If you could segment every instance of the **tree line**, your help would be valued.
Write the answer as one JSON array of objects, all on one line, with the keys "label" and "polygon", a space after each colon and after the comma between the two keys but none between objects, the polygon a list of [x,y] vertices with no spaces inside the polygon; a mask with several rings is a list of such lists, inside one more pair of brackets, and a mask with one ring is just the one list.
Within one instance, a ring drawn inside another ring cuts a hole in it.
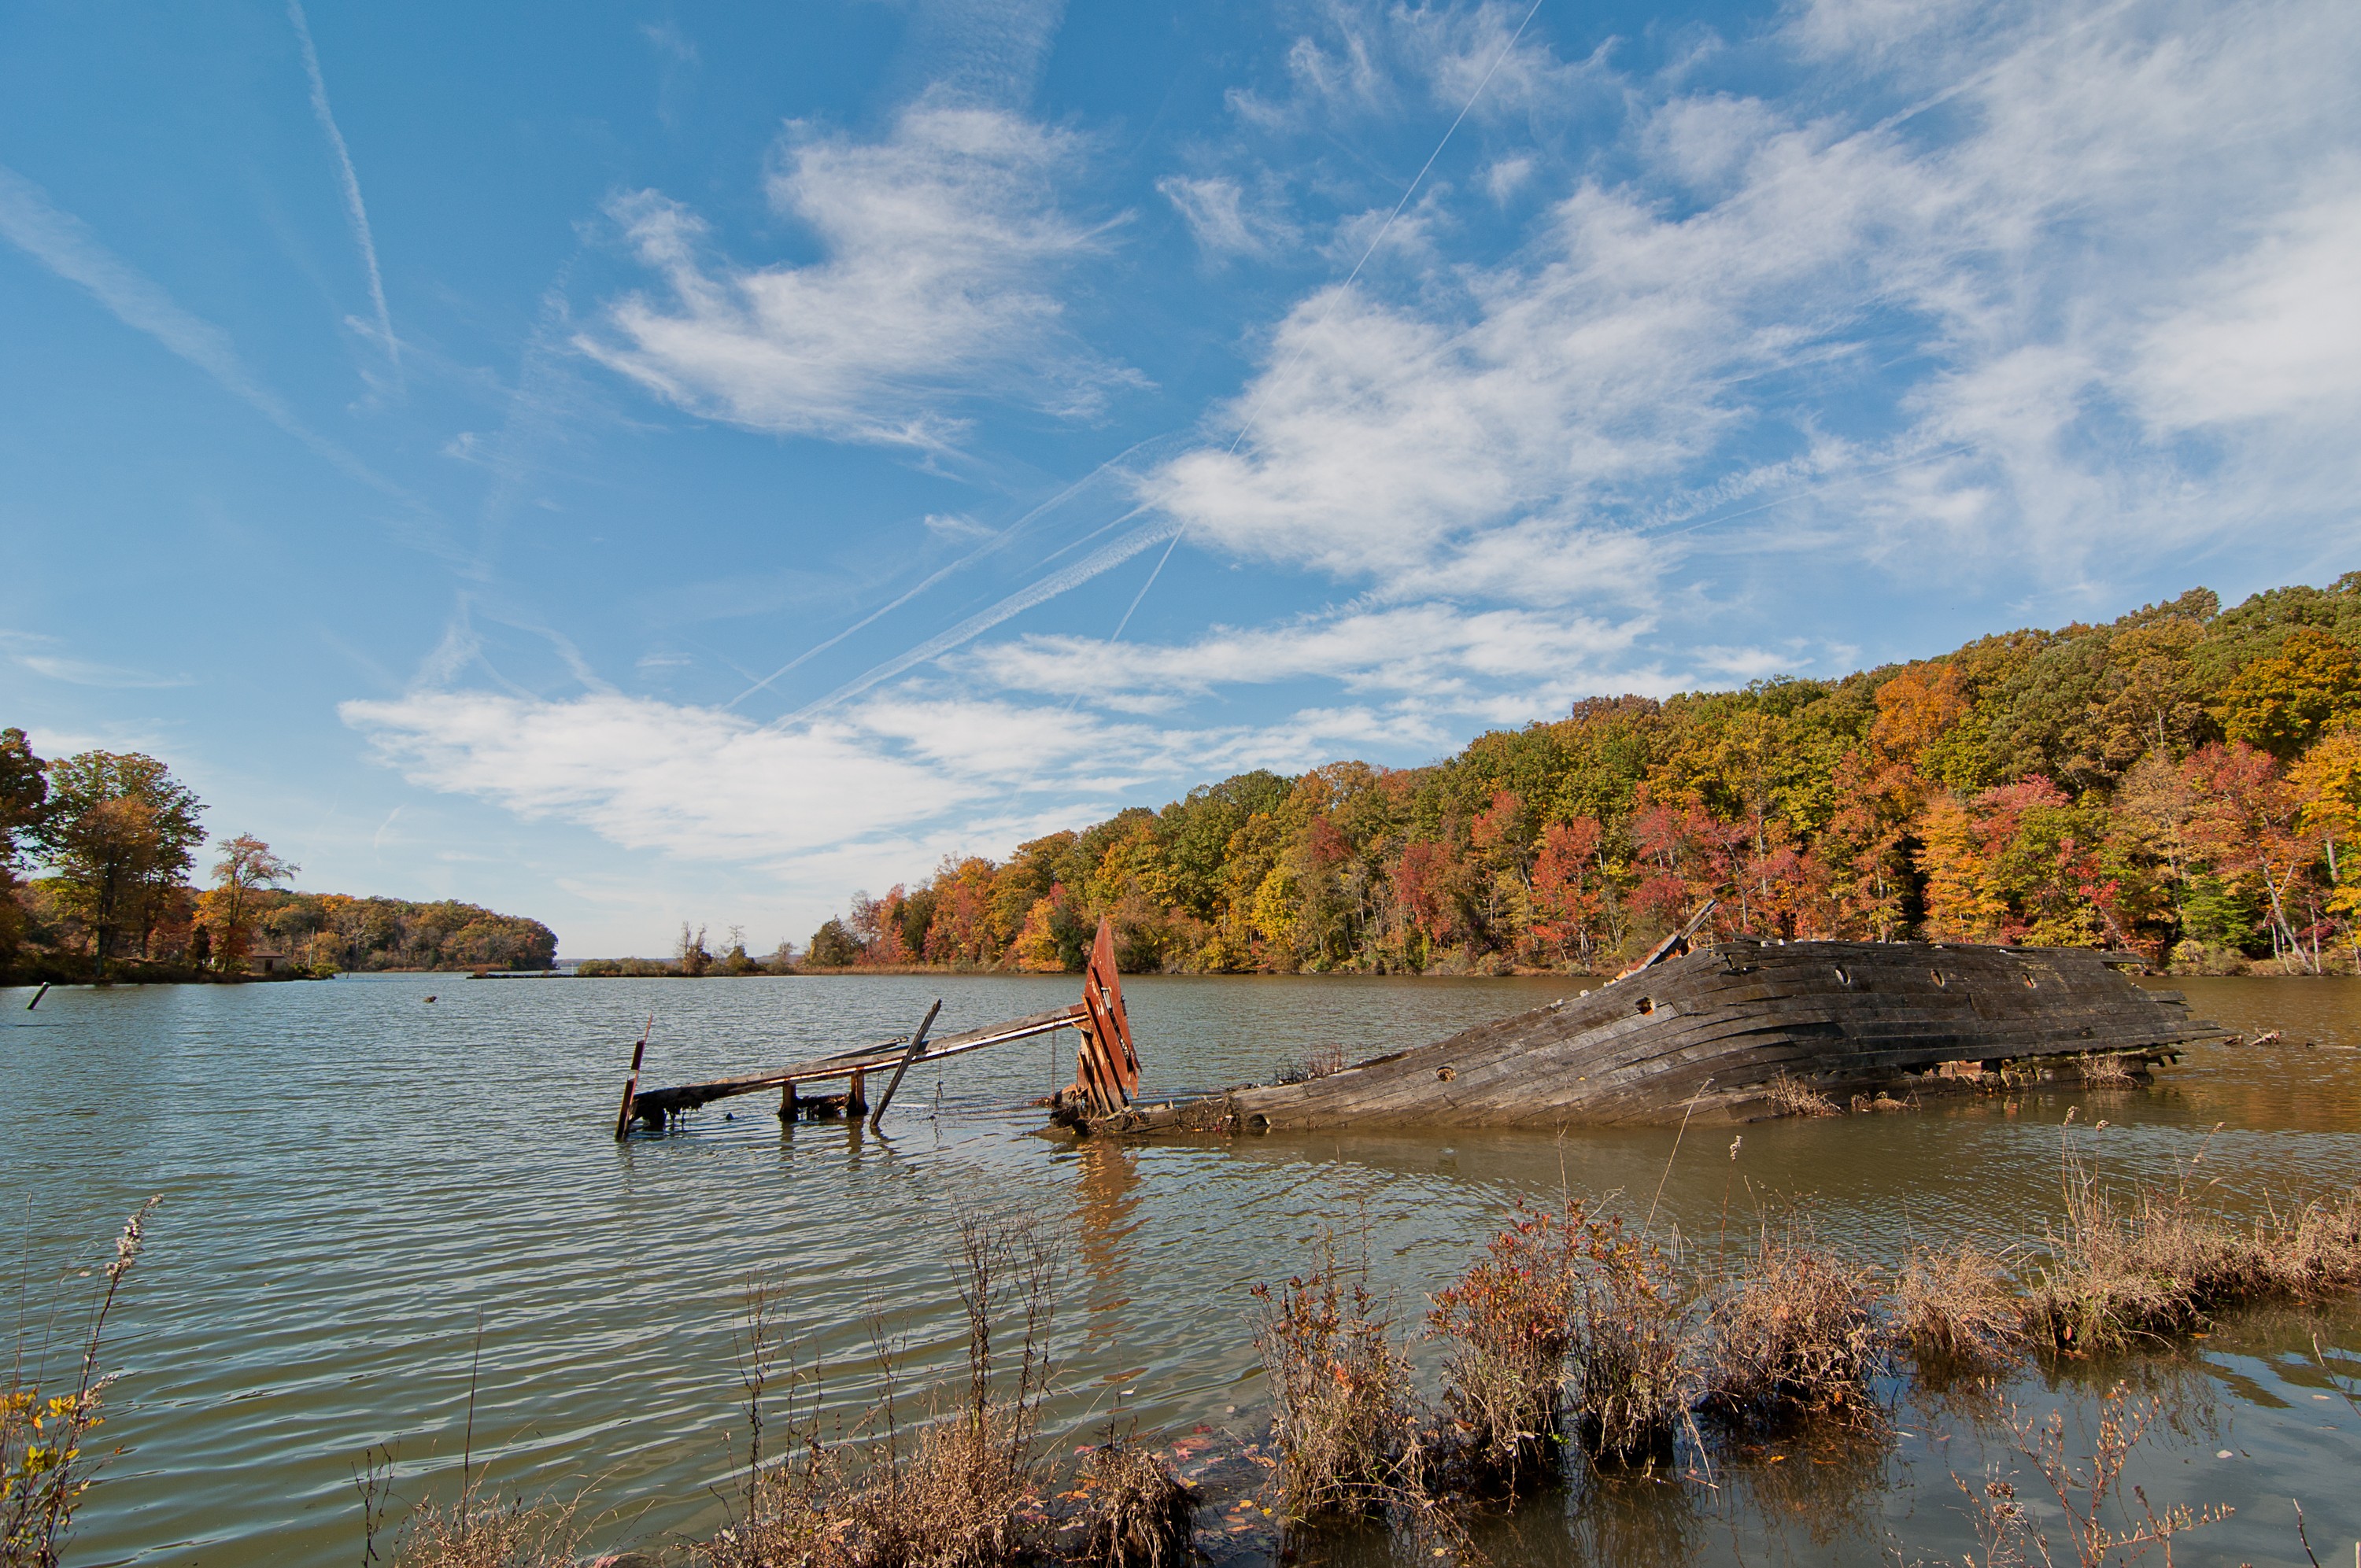
[{"label": "tree line", "polygon": [[1141,808],[1020,845],[1005,861],[952,856],[928,879],[854,900],[813,936],[807,966],[933,964],[1037,970],[1077,970],[1100,916],[1111,916],[1126,969],[1197,971],[1598,970],[1620,964],[1713,897],[1719,931],[1781,938],[1923,939],[2133,948],[2183,972],[2361,969],[2361,571],[2329,586],[2273,588],[2227,610],[2202,587],[2103,624],[2000,632],[1937,657],[1828,680],[1769,679],[1732,691],[1586,699],[1563,718],[1484,734],[1447,761],[1402,770],[1340,761],[1293,777],[1257,771],[1199,787],[1158,812]]},{"label": "tree line", "polygon": [[454,901],[426,903],[295,892],[285,886],[300,871],[256,836],[242,835],[219,845],[208,886],[190,883],[205,839],[203,802],[159,761],[143,754],[93,751],[48,762],[35,755],[21,729],[0,729],[0,979],[234,978],[258,971],[327,974],[340,970],[551,967],[556,937],[541,923]]}]

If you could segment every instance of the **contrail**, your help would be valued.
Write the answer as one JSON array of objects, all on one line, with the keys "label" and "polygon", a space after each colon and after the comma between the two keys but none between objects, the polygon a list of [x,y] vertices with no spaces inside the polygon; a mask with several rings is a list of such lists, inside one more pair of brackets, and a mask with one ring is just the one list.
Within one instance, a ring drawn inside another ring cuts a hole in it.
[{"label": "contrail", "polygon": [[309,82],[311,103],[315,115],[335,153],[347,218],[364,266],[380,343],[398,377],[400,370],[399,349],[390,321],[370,225],[349,150],[332,112],[315,46],[300,0],[289,0],[288,15],[296,32]]},{"label": "contrail", "polygon": [[[1160,519],[1103,547],[1074,565],[1042,578],[936,637],[884,663],[818,700],[766,727],[775,729],[798,723],[961,645],[1024,611],[1047,601],[1140,554],[1172,535],[1180,525],[1170,519]],[[1117,521],[1126,521],[1148,510],[1143,505]]]},{"label": "contrail", "polygon": [[257,379],[242,362],[225,331],[184,311],[155,282],[111,253],[82,220],[56,207],[38,186],[0,164],[0,236],[13,242],[60,278],[82,287],[117,318],[200,369],[335,466],[393,499],[416,508],[421,503],[340,447],[309,430],[277,395]]},{"label": "contrail", "polygon": [[[940,635],[880,665],[825,696],[774,722],[774,727],[790,725],[833,707],[914,666],[939,656],[1016,615],[1114,567],[1162,542],[1167,545],[1115,629],[1111,640],[1118,641],[1188,530],[1184,521],[1165,519],[1127,535],[1066,569],[1045,577]],[[1354,283],[1503,63],[1513,52],[1543,1],[1534,0],[1517,29],[1488,68],[1345,280],[1333,293],[1321,319]],[[1016,531],[1013,529],[937,573],[883,609],[784,666],[770,681],[869,624],[978,557],[995,549]],[[1300,339],[1292,355],[1264,382],[1228,450],[1235,454],[1256,425],[1272,387],[1305,349]],[[1140,505],[1116,520],[1118,524],[1148,510]],[[1047,505],[1053,505],[1080,488],[1085,478]],[[766,680],[736,699],[741,701]]]},{"label": "contrail", "polygon": [[[730,709],[814,657],[834,646],[975,562],[1004,548],[1037,521],[1082,492],[1087,487],[1148,446],[1172,442],[1173,436],[1150,437],[1128,447],[1037,506],[977,547],[934,572],[914,587],[833,636],[804,652],[745,689],[723,707]],[[1093,532],[1101,533],[1137,514],[1137,509]],[[841,691],[821,701],[831,703],[846,694]],[[1110,565],[1129,557],[1118,556]]]}]

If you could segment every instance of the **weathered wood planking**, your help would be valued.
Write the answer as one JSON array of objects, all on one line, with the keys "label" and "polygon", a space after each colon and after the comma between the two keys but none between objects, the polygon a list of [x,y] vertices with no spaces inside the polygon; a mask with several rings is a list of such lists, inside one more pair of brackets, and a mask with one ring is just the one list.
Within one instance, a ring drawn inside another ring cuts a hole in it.
[{"label": "weathered wood planking", "polygon": [[2113,1055],[2136,1058],[2144,1068],[2226,1031],[2190,1017],[2180,992],[2144,991],[2118,970],[2136,956],[2083,950],[1901,943],[1763,942],[1741,938],[1706,945],[1570,999],[1295,1084],[1245,1086],[1213,1097],[1068,1120],[1093,1130],[1136,1132],[1425,1125],[1529,1127],[1673,1122],[1688,1113],[1743,1121],[1767,1113],[1772,1084],[1784,1076],[1838,1099],[1894,1085],[1947,1062],[2003,1063],[2028,1058]]},{"label": "weathered wood planking", "polygon": [[[842,1079],[856,1086],[868,1071],[935,1062],[990,1047],[1078,1025],[1084,1018],[1083,1007],[1077,1005],[929,1040],[920,1036],[921,1049],[913,1055],[909,1040],[901,1038],[756,1075],[640,1091],[632,1101],[632,1115],[651,1127],[660,1128],[683,1113],[723,1099],[774,1089],[783,1091],[783,1108],[795,1102],[794,1088],[798,1083]],[[848,1087],[848,1102],[860,1098],[857,1087]]]}]

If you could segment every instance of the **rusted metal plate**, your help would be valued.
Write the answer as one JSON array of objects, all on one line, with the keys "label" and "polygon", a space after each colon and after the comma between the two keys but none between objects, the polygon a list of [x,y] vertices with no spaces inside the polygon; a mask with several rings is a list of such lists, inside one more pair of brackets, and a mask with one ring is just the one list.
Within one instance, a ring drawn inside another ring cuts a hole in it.
[{"label": "rusted metal plate", "polygon": [[1087,1020],[1078,1055],[1077,1088],[1091,1101],[1097,1114],[1111,1114],[1131,1104],[1139,1082],[1139,1066],[1120,986],[1110,920],[1103,916],[1085,970],[1082,1006]]}]

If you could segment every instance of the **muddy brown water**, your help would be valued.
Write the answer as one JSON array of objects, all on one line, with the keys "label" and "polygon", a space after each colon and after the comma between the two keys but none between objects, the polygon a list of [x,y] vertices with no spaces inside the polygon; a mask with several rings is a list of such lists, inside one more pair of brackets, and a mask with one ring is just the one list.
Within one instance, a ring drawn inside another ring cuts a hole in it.
[{"label": "muddy brown water", "polygon": [[[1829,1243],[1889,1262],[1915,1238],[2035,1236],[2058,1210],[2061,1118],[2080,1105],[2078,1145],[2108,1173],[2198,1177],[2243,1207],[2361,1180],[2361,982],[2336,978],[2187,981],[2195,1011],[2277,1045],[2200,1050],[2150,1090],[2088,1091],[2070,1085],[1864,1117],[1706,1127],[1532,1135],[1444,1130],[1120,1146],[1046,1139],[1024,1102],[1071,1073],[1070,1047],[1031,1042],[913,1072],[880,1135],[826,1123],[783,1129],[756,1100],[709,1108],[676,1135],[616,1146],[609,1134],[629,1039],[653,1012],[653,1081],[732,1072],[905,1031],[937,994],[949,1029],[1063,1004],[1072,986],[1055,977],[476,981],[441,975],[247,987],[52,991],[36,1013],[0,992],[0,1088],[11,1111],[0,1184],[35,1301],[64,1264],[96,1265],[123,1214],[151,1191],[164,1196],[117,1324],[112,1442],[126,1445],[90,1499],[72,1563],[346,1564],[360,1555],[351,1467],[371,1445],[392,1442],[405,1496],[446,1495],[456,1481],[474,1365],[473,1453],[496,1488],[585,1497],[605,1544],[714,1526],[741,1435],[734,1342],[747,1279],[775,1278],[792,1333],[842,1410],[862,1406],[870,1321],[881,1315],[906,1346],[905,1379],[922,1386],[960,1354],[951,1221],[964,1206],[1032,1216],[1069,1239],[1051,1422],[1064,1442],[1086,1442],[1114,1410],[1148,1438],[1180,1439],[1216,1486],[1204,1532],[1217,1560],[1267,1559],[1273,1541],[1258,1509],[1235,1507],[1267,1404],[1248,1323],[1249,1287],[1301,1268],[1323,1226],[1340,1234],[1409,1322],[1521,1200],[1598,1196],[1710,1250],[1765,1210],[1805,1213]],[[1894,1385],[1892,1438],[1853,1446],[1799,1436],[1722,1453],[1702,1482],[1574,1477],[1477,1530],[1496,1562],[1933,1562],[1972,1545],[1957,1487],[2016,1463],[1994,1401]],[[2155,1504],[2232,1505],[2233,1519],[2176,1544],[2180,1562],[2302,1563],[2290,1498],[2301,1498],[2322,1561],[2350,1557],[2361,1534],[2361,1415],[2335,1389],[2361,1372],[2361,1313],[2343,1305],[2241,1315],[2174,1354],[2018,1376],[1998,1398],[2087,1424],[2108,1378],[2129,1374],[2169,1407],[2132,1468]],[[1356,1056],[1410,1045],[1579,989],[1585,981],[1139,978],[1128,989],[1152,1092],[1253,1080],[1332,1044]],[[1376,1563],[1379,1542],[1345,1535],[1303,1541],[1312,1556]]]}]

